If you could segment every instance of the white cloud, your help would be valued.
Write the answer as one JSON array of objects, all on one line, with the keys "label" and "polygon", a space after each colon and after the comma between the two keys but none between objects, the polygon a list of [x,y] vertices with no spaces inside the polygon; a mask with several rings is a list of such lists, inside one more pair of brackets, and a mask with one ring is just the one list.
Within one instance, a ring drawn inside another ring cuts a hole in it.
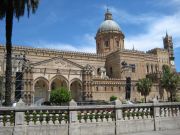
[{"label": "white cloud", "polygon": [[94,37],[90,34],[86,34],[82,36],[81,39],[81,43],[80,41],[79,45],[72,44],[68,44],[59,42],[54,42],[40,41],[42,40],[31,43],[30,44],[35,47],[39,48],[43,48],[56,49],[66,51],[73,51],[82,52],[95,53],[96,51],[95,42]]},{"label": "white cloud", "polygon": [[[110,7],[111,12],[112,12],[114,17],[117,18],[117,22],[132,24],[136,25],[143,24],[143,33],[138,33],[134,35],[128,36],[126,36],[125,43],[125,47],[128,49],[132,49],[134,45],[136,50],[141,50],[146,51],[153,48],[159,47],[163,47],[163,41],[162,39],[165,35],[167,30],[169,34],[173,36],[174,46],[176,47],[180,47],[180,28],[179,30],[180,24],[180,9],[172,14],[170,15],[166,15],[158,13],[155,14],[150,12],[148,13],[136,14],[136,15],[128,13],[127,11],[118,9],[114,7]],[[175,6],[176,7],[180,4],[180,0],[172,0],[172,1],[164,3],[166,6],[170,4]],[[107,7],[103,5],[103,9],[107,9]],[[163,0],[159,2],[164,2],[164,0]]]},{"label": "white cloud", "polygon": [[180,47],[180,28],[179,30],[180,24],[180,13],[177,13],[171,16],[162,16],[158,18],[154,21],[153,21],[149,24],[147,28],[147,32],[142,34],[142,33],[129,37],[128,36],[125,42],[127,48],[132,48],[133,43],[135,47],[135,49],[146,50],[147,50],[158,47],[163,47],[163,44],[162,37],[166,35],[165,34],[166,30],[167,30],[169,34],[173,36],[174,42],[174,46],[176,47]]},{"label": "white cloud", "polygon": [[[138,24],[147,23],[154,20],[155,18],[156,20],[156,17],[149,13],[147,14],[148,13],[144,14],[140,14],[136,15],[131,14],[124,10],[115,8],[116,7],[110,6],[112,7],[108,7],[112,13],[116,21],[123,23],[134,24]],[[104,6],[102,7],[104,11],[105,10],[107,9],[107,6]]]}]

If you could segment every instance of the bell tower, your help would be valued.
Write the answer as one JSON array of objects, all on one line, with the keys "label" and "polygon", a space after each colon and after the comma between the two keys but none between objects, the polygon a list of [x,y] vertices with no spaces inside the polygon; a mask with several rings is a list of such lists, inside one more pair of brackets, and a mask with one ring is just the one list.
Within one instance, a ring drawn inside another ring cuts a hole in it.
[{"label": "bell tower", "polygon": [[95,38],[96,40],[96,50],[98,54],[109,53],[119,49],[124,49],[124,35],[121,30],[118,24],[113,20],[112,13],[107,9],[107,10],[105,14],[105,18],[103,22],[101,24],[98,30]]},{"label": "bell tower", "polygon": [[168,51],[169,55],[169,59],[170,67],[175,70],[175,65],[174,61],[175,59],[174,54],[173,43],[172,36],[169,36],[167,32],[166,31],[166,36],[163,38],[164,48],[165,49]]}]

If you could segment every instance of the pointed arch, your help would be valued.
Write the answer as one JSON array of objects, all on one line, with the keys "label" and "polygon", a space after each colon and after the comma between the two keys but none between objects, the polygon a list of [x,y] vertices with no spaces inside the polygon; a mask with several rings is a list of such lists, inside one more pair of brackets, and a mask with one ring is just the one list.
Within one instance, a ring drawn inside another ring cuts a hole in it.
[{"label": "pointed arch", "polygon": [[51,90],[62,87],[65,87],[69,89],[69,86],[68,88],[69,84],[69,83],[67,79],[65,79],[67,78],[62,75],[57,75],[53,77],[50,81],[50,88]]},{"label": "pointed arch", "polygon": [[72,97],[75,101],[81,101],[82,99],[82,81],[80,79],[76,78],[75,78],[71,80],[70,85],[70,89]]}]

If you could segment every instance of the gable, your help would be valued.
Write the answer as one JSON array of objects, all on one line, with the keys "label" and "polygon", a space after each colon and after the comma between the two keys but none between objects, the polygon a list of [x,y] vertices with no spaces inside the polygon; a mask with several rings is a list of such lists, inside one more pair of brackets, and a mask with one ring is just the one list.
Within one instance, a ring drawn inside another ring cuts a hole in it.
[{"label": "gable", "polygon": [[80,65],[67,59],[60,57],[56,57],[49,59],[45,60],[35,63],[31,64],[31,66],[36,67],[44,68],[59,69],[73,69],[71,68],[76,69],[81,69],[84,67]]}]

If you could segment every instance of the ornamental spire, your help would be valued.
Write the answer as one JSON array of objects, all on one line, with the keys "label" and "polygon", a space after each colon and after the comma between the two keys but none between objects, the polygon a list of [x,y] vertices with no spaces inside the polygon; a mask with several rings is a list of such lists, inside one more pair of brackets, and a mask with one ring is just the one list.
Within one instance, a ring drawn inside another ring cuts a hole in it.
[{"label": "ornamental spire", "polygon": [[112,15],[113,14],[109,11],[108,7],[107,10],[105,14],[105,20],[113,20]]}]

